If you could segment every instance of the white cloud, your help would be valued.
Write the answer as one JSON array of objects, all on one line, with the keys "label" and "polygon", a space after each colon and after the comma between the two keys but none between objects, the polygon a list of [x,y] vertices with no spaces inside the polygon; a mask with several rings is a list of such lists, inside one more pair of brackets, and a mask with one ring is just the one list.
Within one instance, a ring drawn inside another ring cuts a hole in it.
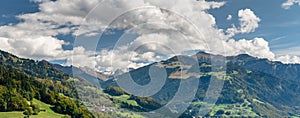
[{"label": "white cloud", "polygon": [[226,19],[229,20],[233,19],[232,18],[232,15],[228,15]]},{"label": "white cloud", "polygon": [[[21,22],[13,25],[0,26],[0,35],[1,39],[0,40],[1,44],[0,49],[7,51],[22,57],[37,59],[45,59],[49,60],[64,59],[68,58],[77,47],[74,47],[74,50],[65,50],[61,47],[69,43],[62,40],[57,39],[56,36],[60,34],[65,34],[74,33],[80,26],[89,10],[93,8],[99,1],[97,0],[78,0],[74,1],[64,0],[53,1],[47,0],[30,0],[33,2],[37,2],[39,5],[39,12],[34,13],[22,14],[15,17],[21,19]],[[85,27],[93,28],[97,27],[98,22],[90,19],[89,25]]]},{"label": "white cloud", "polygon": [[84,49],[86,48],[81,47],[77,47],[75,48],[70,52],[68,53],[71,53],[66,55],[68,56],[64,57],[67,59],[67,63],[64,65],[69,65],[67,66],[73,65],[79,67],[90,67],[92,68],[96,66],[95,56],[93,51],[88,51]]},{"label": "white cloud", "polygon": [[257,24],[261,21],[259,17],[257,17],[251,9],[243,9],[245,10],[241,10],[238,12],[239,20],[241,23],[241,29],[240,29],[241,31],[239,32],[243,33],[247,33],[254,32],[256,28],[258,28],[259,25]]},{"label": "white cloud", "polygon": [[[95,35],[95,32],[99,32],[99,30],[103,30],[109,23],[115,19],[115,14],[119,14],[119,16],[126,12],[132,8],[140,8],[142,9],[151,6],[155,6],[174,11],[179,13],[185,11],[187,16],[195,15],[196,11],[202,11],[208,9],[218,8],[224,5],[226,2],[207,2],[203,0],[197,1],[180,1],[180,0],[169,2],[171,1],[149,0],[136,0],[132,2],[128,0],[119,0],[113,1],[107,0],[101,1],[103,0],[60,0],[56,1],[42,0],[32,0],[40,3],[39,8],[40,12],[21,15],[17,17],[26,21],[30,21],[47,22],[57,26],[66,25],[71,27],[67,32],[71,32],[75,35],[80,35],[84,34],[88,35]],[[123,22],[114,27],[123,27],[140,23],[141,20],[144,20],[152,14],[153,14],[151,10],[141,12],[147,13],[143,16],[133,22],[130,22],[134,20],[135,14],[132,13],[126,14],[128,22],[129,24]],[[94,12],[89,14],[90,17],[86,18],[90,10],[92,10],[97,4],[96,12]],[[78,31],[79,25],[81,26],[81,30]],[[187,6],[192,8],[185,7]],[[101,16],[99,13],[100,10]]]},{"label": "white cloud", "polygon": [[248,54],[255,57],[266,58],[272,60],[275,58],[275,54],[274,53],[270,51],[269,44],[267,41],[262,38],[255,38],[251,40],[242,39],[237,41],[236,41],[232,39],[227,42],[227,47],[226,49],[228,53],[228,55]]},{"label": "white cloud", "polygon": [[298,4],[300,7],[300,0],[287,0],[286,2],[282,3],[281,7],[282,5],[282,8],[287,9],[288,9],[295,4]]},{"label": "white cloud", "polygon": [[299,65],[300,61],[300,57],[296,56],[284,55],[286,56],[281,56],[277,57],[277,59],[276,60],[281,62],[284,63],[288,64],[293,63],[293,64],[298,63]]},{"label": "white cloud", "polygon": [[52,37],[26,37],[14,39],[14,38],[8,39],[10,38],[0,37],[0,41],[1,45],[0,44],[0,49],[3,50],[10,52],[19,56],[27,58],[44,59],[48,59],[59,58],[60,56],[60,54],[64,53],[64,51],[61,46],[67,44],[63,41]]},{"label": "white cloud", "polygon": [[255,29],[259,27],[259,23],[261,20],[260,18],[256,16],[254,12],[250,9],[246,8],[248,9],[242,9],[238,11],[238,15],[240,23],[240,25],[237,29],[233,24],[233,27],[228,29],[227,28],[227,33],[231,36],[232,36],[239,33],[250,33],[255,31]]},{"label": "white cloud", "polygon": [[[23,21],[15,25],[0,26],[0,30],[6,32],[0,32],[0,49],[8,51],[23,57],[52,60],[59,59],[67,59],[66,65],[86,66],[106,71],[114,71],[118,69],[131,68],[137,68],[162,59],[191,50],[204,50],[215,54],[232,55],[236,55],[246,53],[253,56],[271,59],[275,58],[274,54],[270,51],[268,42],[261,38],[255,38],[251,40],[241,39],[231,39],[233,35],[254,32],[259,26],[260,18],[250,9],[243,9],[238,11],[240,26],[230,28],[225,31],[216,27],[215,17],[206,12],[209,9],[221,8],[226,2],[208,2],[204,0],[195,1],[183,0],[135,0],[134,2],[127,0],[106,0],[94,8],[101,0],[60,0],[56,1],[44,0],[31,0],[38,3],[40,12],[23,14],[16,17]],[[92,50],[86,50],[87,47],[76,47],[72,50],[65,50],[61,47],[68,43],[54,37],[60,34],[67,34],[80,35],[87,39],[90,36],[99,36],[99,33],[114,20],[110,28],[119,28],[117,29],[127,28],[127,32],[138,34],[139,36],[130,43],[118,46],[113,50],[103,50],[99,52],[95,52]],[[231,15],[228,15],[227,20],[233,19]],[[90,12],[93,8],[95,12]]]},{"label": "white cloud", "polygon": [[[105,72],[114,72],[118,70],[123,71],[123,72],[128,71],[129,68],[134,68],[134,69],[147,65],[156,61],[157,61],[159,57],[157,56],[152,52],[147,52],[140,54],[134,51],[111,50],[110,50],[102,50],[100,53],[99,51],[97,56],[85,57],[82,54],[83,57],[78,58],[77,54],[75,57],[76,57],[75,61],[80,61],[74,64],[76,65],[76,66],[80,66],[84,65],[81,62],[82,60],[85,64],[85,62],[90,62],[88,66],[87,64],[86,66],[91,67],[93,67],[100,71]],[[89,59],[93,59],[91,60],[84,60],[85,58]],[[75,64],[80,64],[78,65]]]},{"label": "white cloud", "polygon": [[[209,50],[212,52],[216,52],[224,49],[216,48],[217,47],[223,47],[216,45],[216,42],[227,39],[222,30],[215,28],[216,23],[214,17],[206,12],[207,9],[218,8],[225,4],[222,2],[207,2],[203,0],[198,1],[183,1],[179,0],[174,2],[152,1],[136,2],[141,4],[131,5],[127,2],[117,2],[113,5],[122,6],[139,6],[140,9],[130,12],[118,18],[112,26],[123,28],[125,27],[129,28],[129,32],[139,34],[139,36],[132,42],[120,48],[117,48],[113,50],[108,50],[107,53],[100,53],[98,58],[102,61],[97,60],[98,67],[109,67],[113,65],[107,65],[111,61],[118,62],[116,64],[108,70],[115,70],[121,68],[132,67],[136,68],[162,59],[163,58],[151,52],[156,52],[169,57],[175,54],[181,54],[188,50],[204,49]],[[107,19],[113,18],[112,13],[123,14],[125,8],[118,8],[118,10],[111,6],[110,1],[105,1],[108,3],[103,3],[101,7],[94,10],[99,12],[103,9],[112,9]],[[143,4],[149,7],[149,4],[158,6],[142,8]],[[194,26],[198,27],[197,32]],[[169,10],[160,9],[162,7]],[[133,49],[140,48],[136,51]],[[105,55],[113,55],[111,56],[103,56]],[[143,57],[149,57],[147,59]],[[208,40],[213,39],[215,40]]]}]

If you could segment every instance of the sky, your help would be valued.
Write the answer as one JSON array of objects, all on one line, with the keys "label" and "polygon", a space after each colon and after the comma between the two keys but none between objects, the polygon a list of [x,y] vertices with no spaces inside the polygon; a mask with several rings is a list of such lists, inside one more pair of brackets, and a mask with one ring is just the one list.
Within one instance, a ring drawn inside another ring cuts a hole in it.
[{"label": "sky", "polygon": [[127,0],[2,0],[0,6],[0,49],[24,58],[28,58],[38,60],[47,60],[51,62],[64,65],[85,66],[101,71],[111,72],[119,69],[136,68],[180,54],[192,54],[198,51],[204,51],[215,54],[219,54],[227,56],[242,54],[248,54],[255,57],[264,58],[274,61],[280,61],[284,63],[300,63],[300,13],[300,0],[204,0],[137,0],[133,1]]},{"label": "sky", "polygon": [[[292,50],[292,48],[299,48],[300,40],[299,41],[300,31],[300,14],[299,16],[300,8],[298,5],[293,5],[289,8],[282,8],[282,4],[286,2],[285,0],[278,0],[270,2],[270,0],[246,0],[240,1],[232,0],[227,2],[226,6],[219,9],[210,11],[216,18],[218,27],[223,28],[230,27],[232,23],[237,24],[237,12],[239,9],[248,8],[252,9],[255,13],[261,20],[259,24],[259,28],[257,28],[255,32],[236,36],[236,38],[245,38],[245,37],[250,39],[254,37],[262,37],[269,42],[271,50],[278,55],[284,55],[288,54],[295,55],[299,56],[300,54],[299,50]],[[224,20],[228,15],[229,13],[233,16],[232,20]]]}]

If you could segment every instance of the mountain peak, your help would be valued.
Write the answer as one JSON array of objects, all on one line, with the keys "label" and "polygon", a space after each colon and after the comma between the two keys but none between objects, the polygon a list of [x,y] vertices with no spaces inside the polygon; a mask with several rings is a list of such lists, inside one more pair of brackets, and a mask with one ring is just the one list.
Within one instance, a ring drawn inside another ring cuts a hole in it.
[{"label": "mountain peak", "polygon": [[196,55],[197,57],[202,56],[210,56],[212,55],[203,51],[199,51]]}]

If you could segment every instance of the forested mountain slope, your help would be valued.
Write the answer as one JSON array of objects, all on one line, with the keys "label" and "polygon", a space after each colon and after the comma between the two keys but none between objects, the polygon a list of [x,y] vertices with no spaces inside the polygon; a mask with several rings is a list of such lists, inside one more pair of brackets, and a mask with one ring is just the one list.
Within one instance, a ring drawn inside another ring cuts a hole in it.
[{"label": "forested mountain slope", "polygon": [[[32,60],[19,58],[6,52],[1,51],[0,54],[0,100],[1,104],[0,111],[6,112],[9,111],[24,111],[24,114],[29,115],[40,113],[39,112],[40,109],[37,109],[29,103],[32,102],[34,98],[43,102],[53,105],[53,110],[59,113],[63,114],[67,114],[73,117],[94,117],[85,107],[84,108],[78,100],[78,96],[73,79],[75,79],[71,77],[59,70],[54,67],[49,63],[45,61],[34,61]],[[34,113],[26,113],[31,110]]]}]

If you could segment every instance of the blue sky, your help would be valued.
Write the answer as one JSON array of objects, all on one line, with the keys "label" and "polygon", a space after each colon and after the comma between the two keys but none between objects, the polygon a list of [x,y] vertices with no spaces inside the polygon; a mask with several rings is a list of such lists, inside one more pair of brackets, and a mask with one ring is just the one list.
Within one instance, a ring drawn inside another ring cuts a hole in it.
[{"label": "blue sky", "polygon": [[[300,49],[300,13],[300,7],[296,3],[288,9],[283,8],[282,4],[288,1],[286,0],[224,0],[225,4],[216,9],[208,9],[206,13],[213,15],[216,22],[215,29],[226,29],[231,28],[233,24],[238,27],[240,23],[238,15],[239,10],[250,9],[256,16],[260,18],[259,27],[255,28],[255,32],[241,33],[235,34],[232,38],[237,41],[242,39],[251,40],[258,38],[262,38],[269,43],[269,47],[276,56],[283,56],[288,54],[290,56],[300,56],[300,52],[297,51]],[[50,8],[53,7],[48,14],[50,17],[56,14],[54,4],[59,2],[55,1],[52,7],[43,7],[42,3],[50,6],[50,2],[46,0],[31,0],[33,1],[25,0],[2,0],[0,6],[0,26],[4,27],[7,26],[12,26],[26,22],[24,19],[16,18],[18,16],[26,16],[27,21],[29,18],[25,14],[32,14],[44,12]],[[57,31],[59,33],[48,36],[48,32],[56,32],[54,31],[45,31],[47,35],[43,36],[54,42],[64,41],[59,43],[62,47],[61,50],[59,45],[58,48],[53,50],[66,51],[73,49],[75,37],[71,32],[65,33],[60,33],[64,31]],[[103,35],[100,46],[97,47],[98,51],[105,49],[112,49],[116,41],[125,31],[121,29],[113,30],[113,34]],[[58,58],[55,58],[55,54],[51,55],[33,54],[28,54],[16,52],[16,54],[27,58],[40,59],[46,59],[51,61],[54,63],[65,63],[67,59],[62,57]],[[90,45],[95,44],[98,37],[82,37],[83,41],[79,44],[85,45],[85,50],[89,50]],[[75,3],[71,5],[79,5],[78,7],[85,10],[86,16],[90,9],[89,5],[94,5],[91,3],[83,2],[81,3]],[[0,37],[4,37],[5,41],[15,36],[6,37],[9,31],[0,31],[4,34],[0,33]],[[82,13],[76,12],[72,13],[66,10],[61,13],[70,14],[75,16],[82,15]],[[132,35],[127,35],[127,38],[133,39],[139,37],[139,35],[134,34]],[[44,34],[40,29],[39,31],[38,37],[43,37],[39,34]],[[77,25],[71,23],[70,29]],[[232,16],[231,20],[227,20],[228,15]],[[57,9],[62,9],[61,6],[57,6]],[[215,0],[218,2],[223,2],[223,0]],[[25,50],[31,52],[28,48]],[[208,2],[214,0],[207,0]],[[32,2],[34,1],[40,1],[38,2]],[[38,17],[41,14],[37,14]],[[185,52],[189,52],[187,49]],[[72,6],[70,5],[66,7]]]},{"label": "blue sky", "polygon": [[38,5],[35,3],[31,2],[28,0],[2,0],[0,6],[0,12],[1,16],[0,23],[1,25],[5,25],[11,23],[17,23],[21,21],[17,19],[16,20],[15,16],[21,14],[37,12],[38,10]]},{"label": "blue sky", "polygon": [[[286,10],[281,7],[281,4],[286,0],[278,0],[270,2],[270,0],[242,0],[244,1],[236,0],[226,0],[226,5],[218,9],[209,10],[208,12],[215,16],[218,27],[223,28],[227,28],[231,26],[231,24],[238,24],[237,11],[244,8],[251,8],[256,14],[256,15],[262,19],[260,26],[255,32],[249,34],[245,34],[234,36],[237,38],[242,38],[251,39],[255,37],[264,37],[270,44],[271,49],[275,51],[282,50],[287,50],[292,47],[300,46],[300,17],[299,13],[300,11],[300,7],[295,5],[290,8],[291,9]],[[1,16],[0,21],[0,25],[6,25],[11,23],[13,24],[21,21],[14,16],[21,14],[37,12],[38,10],[38,4],[27,0],[2,0],[0,6],[0,12]],[[71,43],[74,38],[67,35],[68,36],[60,35],[59,37],[66,40]],[[233,16],[232,20],[228,21],[226,19],[229,14]],[[71,48],[66,46],[65,48],[67,49]]]},{"label": "blue sky", "polygon": [[[239,35],[235,36],[237,38],[242,38],[251,39],[255,37],[262,37],[266,40],[269,41],[271,49],[275,52],[281,50],[288,50],[292,47],[296,47],[300,46],[300,13],[300,7],[295,5],[288,9],[287,10],[282,8],[281,5],[286,0],[272,0],[274,1],[268,0],[229,0],[225,6],[214,10],[208,11],[213,14],[216,18],[217,23],[219,28],[226,28],[231,26],[231,24],[237,24],[238,20],[237,15],[237,10],[245,8],[250,8],[254,11],[257,16],[261,18],[260,26],[256,30],[256,31],[252,33]],[[228,14],[230,14],[234,17],[230,21],[226,20]],[[300,56],[300,51],[299,54]]]}]

